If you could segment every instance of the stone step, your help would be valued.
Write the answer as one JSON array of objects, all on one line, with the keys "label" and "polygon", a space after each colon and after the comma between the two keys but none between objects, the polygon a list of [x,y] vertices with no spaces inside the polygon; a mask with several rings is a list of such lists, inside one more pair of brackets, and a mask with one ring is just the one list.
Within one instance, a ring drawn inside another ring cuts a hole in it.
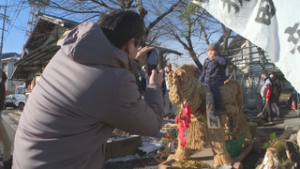
[{"label": "stone step", "polygon": [[20,120],[21,112],[17,110],[13,110],[15,111],[4,111],[2,112],[2,116],[3,120],[5,120],[10,127],[15,131],[17,130],[19,121]]}]

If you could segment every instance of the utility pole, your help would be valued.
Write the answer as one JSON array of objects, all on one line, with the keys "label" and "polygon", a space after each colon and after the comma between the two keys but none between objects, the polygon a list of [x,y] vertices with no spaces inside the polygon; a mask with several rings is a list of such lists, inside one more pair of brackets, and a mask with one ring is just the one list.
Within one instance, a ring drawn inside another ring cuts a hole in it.
[{"label": "utility pole", "polygon": [[4,9],[3,24],[2,30],[1,43],[1,47],[0,51],[1,49],[0,54],[0,68],[2,68],[1,60],[2,58],[3,42],[4,37],[5,25],[6,18],[7,16],[6,17],[7,5],[7,0],[6,0],[6,4]]}]

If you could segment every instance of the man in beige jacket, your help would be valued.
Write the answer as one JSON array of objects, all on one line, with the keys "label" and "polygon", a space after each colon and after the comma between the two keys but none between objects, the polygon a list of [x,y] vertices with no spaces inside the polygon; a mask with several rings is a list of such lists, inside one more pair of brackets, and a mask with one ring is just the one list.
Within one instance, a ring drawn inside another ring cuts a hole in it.
[{"label": "man in beige jacket", "polygon": [[104,161],[106,142],[115,127],[136,135],[155,136],[161,128],[164,114],[162,93],[160,87],[163,80],[163,72],[153,71],[143,100],[141,97],[135,82],[135,78],[131,71],[135,70],[139,65],[134,59],[140,60],[141,64],[145,64],[147,51],[152,50],[149,46],[138,51],[138,45],[144,33],[142,20],[136,12],[125,10],[114,10],[103,13],[99,19],[98,24],[91,22],[86,22],[79,25],[68,34],[61,47],[47,66],[29,98],[21,117],[14,142],[13,169],[71,169],[75,168],[84,169],[98,169],[103,167]]}]

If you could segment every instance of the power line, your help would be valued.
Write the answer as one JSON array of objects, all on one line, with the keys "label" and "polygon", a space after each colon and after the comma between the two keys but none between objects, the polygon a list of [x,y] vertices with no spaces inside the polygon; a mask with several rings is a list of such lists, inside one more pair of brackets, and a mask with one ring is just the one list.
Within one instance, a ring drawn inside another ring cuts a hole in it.
[{"label": "power line", "polygon": [[10,17],[13,10],[13,8],[11,8],[15,5],[13,3],[16,1],[11,1],[11,4],[7,6],[11,9],[10,10],[8,13],[8,17],[9,15]]},{"label": "power line", "polygon": [[4,33],[5,29],[5,23],[7,15],[6,16],[7,6],[7,0],[6,0],[6,4],[4,10],[3,25],[2,33],[1,40],[1,46],[0,51],[1,49],[0,54],[0,65],[2,69],[2,67],[1,61],[3,46]]},{"label": "power line", "polygon": [[20,12],[25,0],[22,0],[21,4],[20,2],[19,4],[15,11],[15,12],[12,18],[12,21],[9,26],[7,35],[6,36],[4,42],[6,42],[7,38],[8,38],[13,26],[14,26],[14,24],[18,17],[20,13]]}]

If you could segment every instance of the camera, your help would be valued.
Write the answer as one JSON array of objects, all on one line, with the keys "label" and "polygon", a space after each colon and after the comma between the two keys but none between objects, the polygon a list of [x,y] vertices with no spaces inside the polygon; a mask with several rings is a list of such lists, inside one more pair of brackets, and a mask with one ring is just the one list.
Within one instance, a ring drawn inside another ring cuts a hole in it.
[{"label": "camera", "polygon": [[159,72],[159,70],[163,68],[162,64],[163,60],[162,62],[162,56],[159,55],[159,50],[156,48],[154,48],[154,50],[148,52],[147,55],[147,66],[148,76],[150,77],[152,73],[153,68],[154,69],[158,72]]}]

